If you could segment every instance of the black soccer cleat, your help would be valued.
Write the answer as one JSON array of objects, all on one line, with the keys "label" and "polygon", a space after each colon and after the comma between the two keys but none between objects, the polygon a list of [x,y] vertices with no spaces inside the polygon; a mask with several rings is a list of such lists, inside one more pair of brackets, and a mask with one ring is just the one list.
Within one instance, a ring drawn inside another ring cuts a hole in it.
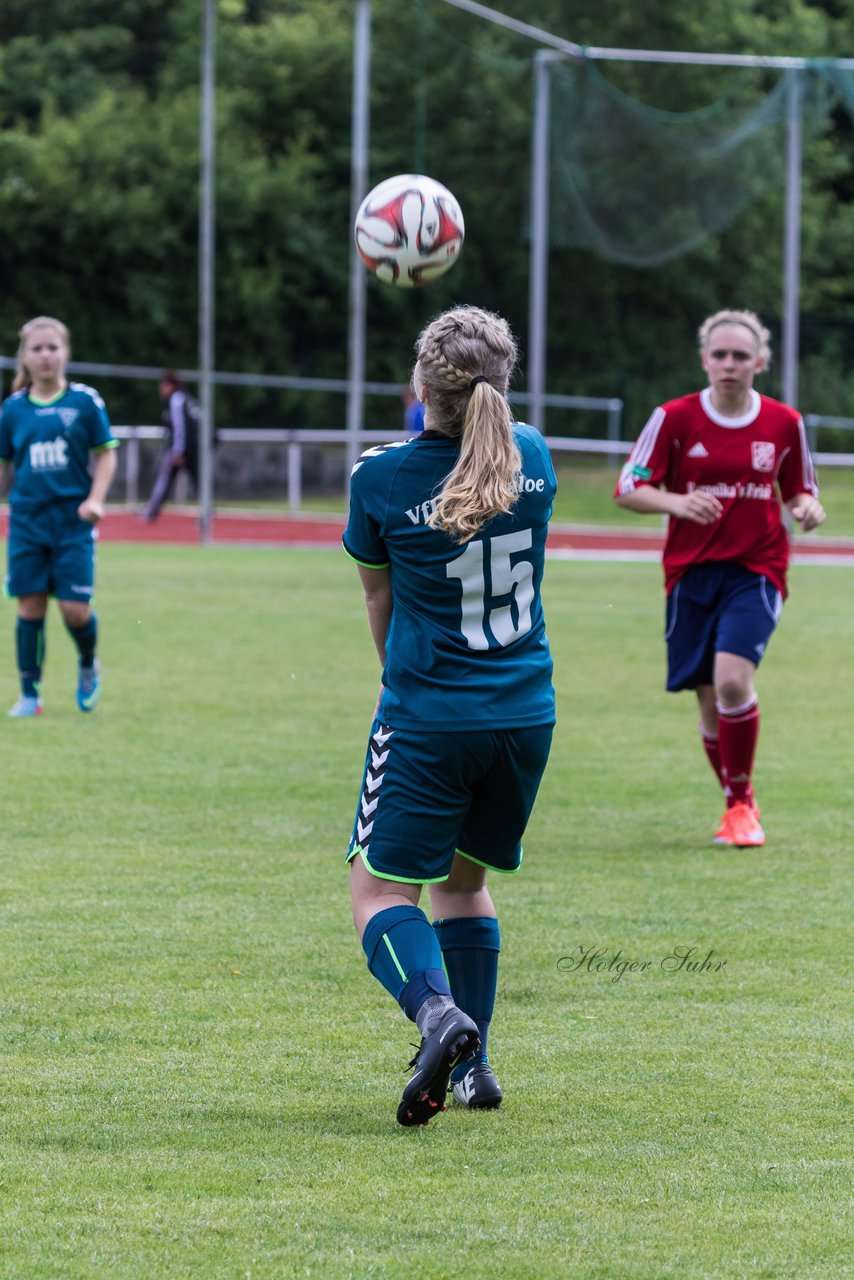
[{"label": "black soccer cleat", "polygon": [[463,1077],[452,1084],[452,1092],[455,1102],[469,1109],[497,1109],[502,1101],[502,1090],[489,1064],[485,1062],[475,1062]]},{"label": "black soccer cleat", "polygon": [[444,1016],[433,1033],[423,1039],[419,1051],[409,1065],[416,1068],[404,1091],[397,1113],[397,1121],[404,1126],[426,1125],[433,1116],[444,1109],[450,1075],[459,1061],[471,1059],[480,1048],[480,1038],[477,1024],[458,1008],[452,1008]]}]

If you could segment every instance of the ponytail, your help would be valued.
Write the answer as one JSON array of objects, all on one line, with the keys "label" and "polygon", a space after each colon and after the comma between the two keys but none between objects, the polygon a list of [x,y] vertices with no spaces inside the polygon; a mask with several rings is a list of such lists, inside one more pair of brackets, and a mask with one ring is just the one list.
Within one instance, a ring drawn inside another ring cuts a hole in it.
[{"label": "ponytail", "polygon": [[512,510],[517,498],[517,475],[521,468],[521,458],[512,431],[512,417],[505,396],[485,381],[471,392],[463,424],[459,459],[446,480],[434,510],[428,522],[432,527],[442,529],[458,542],[468,541],[488,520]]},{"label": "ponytail", "polygon": [[427,427],[461,439],[460,456],[445,481],[428,522],[460,543],[470,540],[488,520],[512,510],[518,496],[517,479],[522,463],[512,428],[513,417],[505,394],[518,352],[510,328],[501,317],[475,307],[457,307],[439,316],[428,325],[415,345],[418,355],[413,381],[427,402]]}]

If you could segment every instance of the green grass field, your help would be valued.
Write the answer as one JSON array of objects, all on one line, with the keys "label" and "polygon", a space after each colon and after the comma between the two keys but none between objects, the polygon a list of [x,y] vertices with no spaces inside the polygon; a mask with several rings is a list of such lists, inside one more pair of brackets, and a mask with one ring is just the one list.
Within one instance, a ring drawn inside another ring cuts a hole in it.
[{"label": "green grass field", "polygon": [[[100,710],[85,718],[74,709],[72,647],[51,613],[42,719],[2,722],[5,797],[0,860],[2,1093],[0,1097],[0,1276],[5,1280],[469,1280],[837,1280],[852,1273],[845,1215],[850,1190],[849,994],[852,715],[849,695],[854,569],[795,568],[790,602],[759,678],[763,723],[756,782],[769,842],[762,852],[714,848],[710,841],[722,804],[700,746],[691,698],[663,694],[662,596],[658,566],[551,562],[546,597],[560,703],[553,757],[528,834],[522,874],[494,884],[505,944],[490,1054],[506,1094],[499,1113],[446,1113],[425,1129],[401,1130],[394,1115],[416,1033],[368,973],[350,922],[343,865],[378,678],[356,575],[342,553],[103,546],[98,589],[106,692]],[[582,946],[650,965],[644,972],[571,971],[566,959]],[[661,962],[682,946],[724,968],[670,972]],[[0,696],[14,701],[11,604]]]}]

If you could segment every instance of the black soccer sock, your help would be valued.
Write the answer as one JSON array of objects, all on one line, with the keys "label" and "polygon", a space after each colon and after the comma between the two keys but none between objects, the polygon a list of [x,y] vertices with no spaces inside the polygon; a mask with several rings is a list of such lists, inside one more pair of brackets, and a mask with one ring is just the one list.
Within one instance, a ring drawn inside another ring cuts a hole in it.
[{"label": "black soccer sock", "polygon": [[81,667],[90,668],[94,665],[98,634],[98,627],[96,615],[91,613],[89,619],[82,627],[76,628],[66,622],[66,627],[74,642],[79,652]]},{"label": "black soccer sock", "polygon": [[25,619],[19,616],[16,620],[16,653],[22,693],[24,697],[38,697],[45,650],[45,619]]},{"label": "black soccer sock", "polygon": [[481,1039],[480,1057],[485,1060],[488,1034],[496,999],[500,940],[499,922],[493,917],[457,917],[435,921],[433,926],[439,941],[455,1004],[477,1023]]}]

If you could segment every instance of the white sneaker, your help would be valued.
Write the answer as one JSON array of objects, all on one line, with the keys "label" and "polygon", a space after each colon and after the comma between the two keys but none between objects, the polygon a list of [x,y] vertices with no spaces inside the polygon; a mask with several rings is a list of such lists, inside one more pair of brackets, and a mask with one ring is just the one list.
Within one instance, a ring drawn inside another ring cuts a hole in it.
[{"label": "white sneaker", "polygon": [[8,713],[8,716],[17,718],[37,716],[43,714],[43,705],[40,699],[37,697],[21,695],[17,701]]}]

